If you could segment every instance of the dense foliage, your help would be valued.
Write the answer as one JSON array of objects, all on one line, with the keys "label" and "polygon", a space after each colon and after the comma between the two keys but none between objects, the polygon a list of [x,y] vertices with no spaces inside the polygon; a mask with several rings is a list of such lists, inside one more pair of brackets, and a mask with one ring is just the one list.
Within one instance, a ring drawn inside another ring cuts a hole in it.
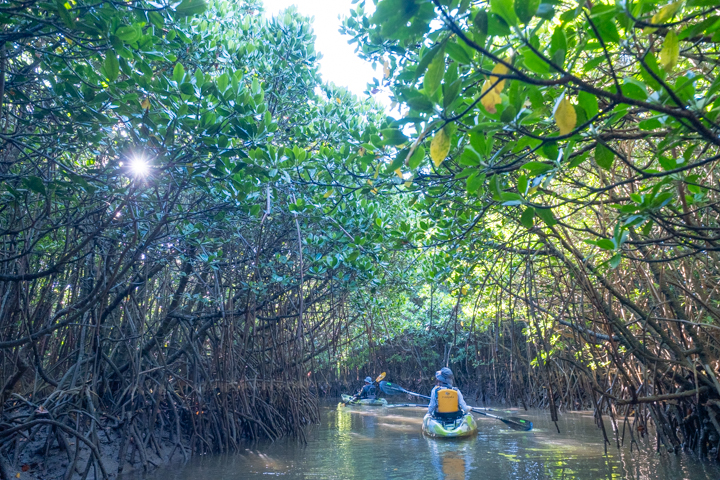
[{"label": "dense foliage", "polygon": [[[669,449],[689,448],[714,457],[720,452],[718,313],[716,244],[718,237],[717,183],[719,90],[717,46],[720,39],[716,2],[699,0],[666,4],[654,1],[582,3],[534,0],[380,0],[370,14],[362,0],[343,24],[362,56],[384,66],[385,80],[376,86],[389,88],[400,108],[400,118],[358,151],[382,156],[387,174],[374,184],[380,195],[402,192],[409,197],[410,225],[397,221],[387,227],[397,249],[425,252],[433,258],[423,274],[444,284],[470,310],[464,327],[481,335],[494,348],[477,350],[477,365],[501,361],[508,391],[538,392],[554,414],[558,403],[587,405],[611,413],[641,424],[651,418],[658,426],[659,443]],[[496,325],[490,334],[471,330],[489,323]],[[392,140],[397,150],[383,151],[381,144]],[[483,369],[471,369],[472,376],[482,376]],[[360,165],[356,175],[370,176]],[[483,322],[467,322],[479,314]],[[548,385],[545,393],[532,386]],[[524,327],[525,343],[516,322]]]},{"label": "dense foliage", "polygon": [[[315,391],[319,383],[354,380],[375,369],[426,388],[439,365],[452,365],[463,388],[478,390],[477,398],[548,407],[554,420],[560,408],[594,407],[600,427],[606,412],[619,441],[619,418],[642,436],[653,421],[660,445],[716,457],[720,449],[720,376],[717,201],[720,18],[712,1],[577,3],[558,0],[399,0],[359,1],[341,25],[361,55],[383,72],[370,91],[388,89],[395,103],[387,116],[374,104],[320,79],[311,23],[292,9],[266,20],[258,1],[80,2],[7,2],[0,7],[0,239],[0,347],[3,375],[0,474],[9,476],[5,458],[21,459],[25,448],[13,441],[26,432],[47,451],[56,447],[68,452],[68,474],[108,474],[96,447],[100,430],[119,446],[118,470],[137,456],[146,468],[165,441],[178,452],[235,450],[242,438],[298,433],[317,418]],[[76,437],[73,457],[66,436]]]},{"label": "dense foliage", "polygon": [[[381,269],[373,239],[371,203],[337,200],[329,189],[308,188],[341,153],[327,146],[360,144],[362,135],[384,120],[375,106],[320,80],[311,23],[291,9],[278,18],[265,20],[259,3],[181,1],[167,6],[150,2],[8,2],[0,7],[3,20],[0,86],[0,176],[0,315],[3,427],[0,473],[10,475],[5,458],[22,459],[31,452],[11,441],[27,429],[32,440],[68,453],[67,475],[109,475],[97,449],[99,431],[119,448],[117,471],[136,458],[146,468],[159,460],[162,443],[174,445],[173,454],[186,456],[189,451],[225,451],[237,448],[241,439],[296,434],[318,417],[307,374],[313,356],[342,341],[346,297]],[[66,435],[76,438],[73,450]]]}]

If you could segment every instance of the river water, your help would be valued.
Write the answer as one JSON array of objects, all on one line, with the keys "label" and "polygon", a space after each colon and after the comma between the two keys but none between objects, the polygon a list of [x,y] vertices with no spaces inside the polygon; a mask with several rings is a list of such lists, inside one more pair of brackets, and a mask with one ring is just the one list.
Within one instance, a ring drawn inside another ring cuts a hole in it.
[{"label": "river water", "polygon": [[[656,455],[653,440],[640,440],[641,449],[628,449],[630,435],[626,434],[626,447],[619,450],[613,445],[605,456],[601,431],[596,428],[591,413],[567,413],[560,416],[558,433],[547,412],[515,412],[511,413],[532,420],[535,428],[530,432],[519,432],[508,429],[501,422],[476,415],[480,429],[478,436],[469,439],[441,440],[426,438],[421,433],[423,410],[413,408],[342,407],[323,407],[322,423],[309,431],[307,445],[291,439],[249,446],[243,453],[233,455],[197,457],[183,465],[174,465],[134,479],[151,480],[204,480],[267,479],[276,476],[287,479],[357,479],[361,480],[400,479],[492,480],[499,479],[635,479],[639,480],[720,479],[720,467],[706,462],[701,462],[689,455]],[[607,421],[608,435],[613,434]]]}]

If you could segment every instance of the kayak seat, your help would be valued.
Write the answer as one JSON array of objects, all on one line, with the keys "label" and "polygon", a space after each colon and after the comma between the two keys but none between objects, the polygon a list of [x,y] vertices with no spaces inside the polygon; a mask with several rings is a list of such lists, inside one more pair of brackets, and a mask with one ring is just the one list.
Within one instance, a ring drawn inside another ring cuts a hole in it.
[{"label": "kayak seat", "polygon": [[435,411],[433,415],[434,418],[443,422],[444,423],[449,423],[454,422],[464,417],[464,413],[460,410],[454,412],[441,412]]}]

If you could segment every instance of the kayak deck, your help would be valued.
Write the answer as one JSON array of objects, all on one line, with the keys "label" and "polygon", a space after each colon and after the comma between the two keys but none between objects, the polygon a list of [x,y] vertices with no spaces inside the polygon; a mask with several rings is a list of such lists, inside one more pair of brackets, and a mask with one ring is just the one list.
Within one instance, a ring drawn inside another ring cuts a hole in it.
[{"label": "kayak deck", "polygon": [[341,397],[343,402],[352,405],[375,406],[384,406],[388,405],[387,399],[382,398],[353,400],[353,396],[342,394]]},{"label": "kayak deck", "polygon": [[422,429],[423,433],[431,437],[440,438],[454,438],[471,436],[477,433],[478,427],[476,422],[472,414],[468,413],[456,420],[452,421],[446,421],[435,418],[428,413],[424,416]]}]

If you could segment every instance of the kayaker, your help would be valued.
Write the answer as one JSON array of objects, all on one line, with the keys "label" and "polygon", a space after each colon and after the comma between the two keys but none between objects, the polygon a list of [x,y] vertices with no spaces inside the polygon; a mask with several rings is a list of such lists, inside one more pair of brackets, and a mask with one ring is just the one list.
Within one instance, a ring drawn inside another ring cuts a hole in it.
[{"label": "kayaker", "polygon": [[375,399],[377,395],[377,390],[373,383],[372,378],[368,376],[364,381],[364,386],[357,392],[353,398],[356,400],[361,399]]},{"label": "kayaker", "polygon": [[464,413],[468,413],[471,409],[465,402],[462,394],[458,388],[452,386],[454,376],[450,368],[444,367],[435,373],[436,381],[436,385],[431,392],[430,397],[430,403],[428,407],[428,413],[435,418],[446,419],[453,419],[461,417]]}]

